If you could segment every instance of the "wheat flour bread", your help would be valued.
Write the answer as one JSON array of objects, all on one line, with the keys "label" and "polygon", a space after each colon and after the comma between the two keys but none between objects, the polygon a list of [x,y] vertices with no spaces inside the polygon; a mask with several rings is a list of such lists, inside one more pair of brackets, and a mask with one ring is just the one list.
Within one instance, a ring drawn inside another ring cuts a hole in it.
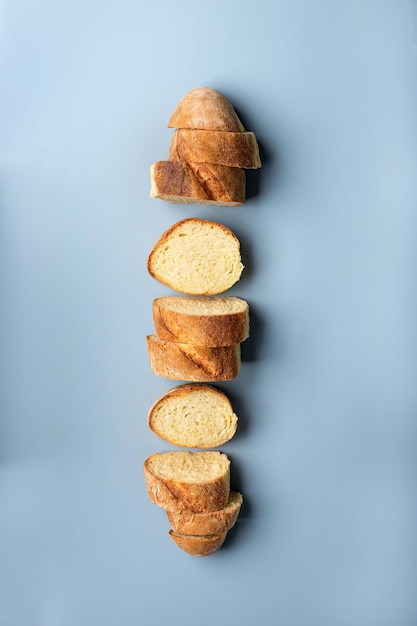
[{"label": "wheat flour bread", "polygon": [[254,132],[229,132],[202,130],[177,129],[174,133],[170,149],[169,160],[179,160],[184,162],[201,163],[209,163],[237,168],[250,169],[256,169],[261,167],[258,144]]},{"label": "wheat flour bread", "polygon": [[210,385],[194,383],[195,384],[184,384],[171,389],[155,402],[148,413],[148,426],[155,434],[173,445],[189,448],[214,448],[223,445],[233,437],[237,428],[238,419],[227,396],[220,390]]},{"label": "wheat flour bread", "polygon": [[226,455],[217,451],[192,452],[188,451],[157,452],[144,461],[144,473],[146,489],[151,502],[168,511],[179,511],[186,509],[194,513],[201,513],[223,509],[228,502],[230,491],[230,461]]},{"label": "wheat flour bread", "polygon": [[244,203],[246,192],[246,178],[244,170],[221,165],[201,163],[187,163],[179,161],[159,161],[153,164],[150,171],[151,183],[151,189],[150,194],[152,198],[157,198],[175,203],[189,204],[190,203],[221,206],[239,206]]},{"label": "wheat flour bread", "polygon": [[196,535],[203,536],[220,534],[229,531],[235,524],[243,503],[243,496],[238,492],[234,491],[230,491],[229,499],[225,507],[222,510],[203,513],[194,513],[188,510],[174,511],[167,511],[167,516],[172,529],[177,533],[188,535]]},{"label": "wheat flour bread", "polygon": [[240,242],[234,233],[224,225],[213,221],[196,218],[188,218],[178,222],[165,231],[154,245],[148,257],[147,268],[151,276],[178,292],[190,295],[217,295],[229,289],[240,279],[243,268],[240,251]]},{"label": "wheat flour bread", "polygon": [[184,551],[192,556],[201,557],[210,556],[219,550],[223,544],[227,536],[227,532],[216,535],[200,536],[186,535],[178,533],[170,529],[169,534],[176,544]]},{"label": "wheat flour bread", "polygon": [[153,300],[152,307],[153,318],[156,335],[161,339],[166,341],[191,344],[210,347],[217,347],[240,344],[249,337],[249,304],[242,299],[231,296],[218,296],[214,297],[202,296],[163,296]]},{"label": "wheat flour bread", "polygon": [[156,375],[173,380],[177,380],[193,382],[212,382],[232,380],[237,377],[241,366],[241,349],[240,344],[215,348],[178,343],[168,342],[161,340],[155,335],[147,335],[146,340],[147,350],[151,371]]},{"label": "wheat flour bread", "polygon": [[167,126],[173,128],[201,129],[234,132],[243,132],[244,128],[238,116],[231,103],[223,94],[216,90],[205,86],[201,86],[193,89],[186,93],[176,106]]}]

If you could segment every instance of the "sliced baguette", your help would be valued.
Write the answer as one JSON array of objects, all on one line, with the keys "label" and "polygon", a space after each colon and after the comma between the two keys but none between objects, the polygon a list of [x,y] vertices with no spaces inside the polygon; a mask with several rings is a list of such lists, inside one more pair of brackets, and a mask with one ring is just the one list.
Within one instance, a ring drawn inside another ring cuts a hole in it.
[{"label": "sliced baguette", "polygon": [[194,452],[184,451],[155,453],[147,458],[144,464],[144,473],[146,489],[151,502],[168,511],[179,511],[185,509],[198,513],[220,510],[224,508],[228,502],[230,490],[230,461],[225,454],[215,451]]},{"label": "sliced baguette", "polygon": [[193,89],[186,94],[177,105],[168,123],[168,127],[173,128],[201,129],[240,132],[244,131],[243,126],[231,103],[223,94],[216,90],[211,88],[202,86]]},{"label": "sliced baguette", "polygon": [[240,242],[234,233],[224,225],[213,221],[196,218],[188,218],[178,222],[165,231],[154,245],[148,257],[147,266],[149,274],[164,284],[179,292],[191,295],[217,295],[227,290],[240,279],[243,268],[240,252]]},{"label": "sliced baguette", "polygon": [[169,534],[180,549],[193,556],[200,557],[210,556],[219,550],[223,544],[227,535],[227,531],[217,535],[199,536],[187,535],[178,533],[170,529]]},{"label": "sliced baguette", "polygon": [[210,297],[204,296],[165,296],[154,299],[152,305],[153,318],[156,335],[166,341],[191,344],[200,346],[217,347],[239,344],[247,339],[249,335],[249,306],[247,302],[237,297],[227,296]]},{"label": "sliced baguette", "polygon": [[188,510],[178,511],[177,512],[167,511],[167,516],[173,530],[177,533],[188,535],[215,535],[227,532],[234,526],[238,517],[243,501],[243,497],[239,492],[231,491],[225,508],[219,511],[203,513],[194,513]]},{"label": "sliced baguette", "polygon": [[189,448],[214,448],[223,445],[233,437],[236,431],[238,419],[227,396],[221,391],[210,385],[196,383],[180,385],[170,390],[157,400],[150,409],[148,416],[148,426],[157,436],[174,445]]},{"label": "sliced baguette", "polygon": [[228,132],[204,130],[178,129],[174,131],[168,160],[177,160],[196,163],[208,163],[246,169],[256,169],[261,167],[258,144],[254,132]]},{"label": "sliced baguette", "polygon": [[161,340],[155,335],[147,335],[146,340],[149,361],[152,372],[157,375],[168,379],[195,382],[213,382],[231,380],[237,377],[241,366],[241,353],[240,344],[215,348],[196,346],[187,344],[168,342]]},{"label": "sliced baguette", "polygon": [[246,179],[244,170],[219,165],[199,163],[196,164],[170,161],[159,161],[153,164],[150,171],[151,185],[150,196],[156,198],[175,203],[189,204],[190,203],[221,206],[239,206],[244,203],[246,192]]}]

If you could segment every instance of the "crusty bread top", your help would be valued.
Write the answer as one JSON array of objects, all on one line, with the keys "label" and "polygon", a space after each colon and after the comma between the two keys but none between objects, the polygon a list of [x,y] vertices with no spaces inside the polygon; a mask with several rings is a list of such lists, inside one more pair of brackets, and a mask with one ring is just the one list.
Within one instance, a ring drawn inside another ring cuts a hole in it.
[{"label": "crusty bread top", "polygon": [[214,448],[222,445],[231,439],[236,431],[238,418],[233,411],[230,401],[224,393],[210,385],[202,384],[184,384],[171,389],[155,402],[148,413],[148,425],[155,434],[174,445],[191,448]]},{"label": "crusty bread top", "polygon": [[162,296],[153,300],[152,306],[155,329],[157,336],[161,339],[172,342],[187,343],[202,346],[217,347],[240,343],[246,340],[249,335],[249,304],[242,299],[231,296]]},{"label": "crusty bread top", "polygon": [[228,99],[220,92],[211,88],[202,86],[195,88],[188,92],[180,101],[177,105],[168,123],[168,128],[175,128],[198,129],[217,130],[237,132],[243,132],[244,128],[232,105]]},{"label": "crusty bread top", "polygon": [[178,222],[165,231],[154,245],[148,257],[147,267],[150,274],[162,283],[179,292],[192,295],[217,295],[227,290],[240,279],[243,268],[240,253],[240,242],[234,233],[224,225],[213,221],[196,218],[188,218]]}]

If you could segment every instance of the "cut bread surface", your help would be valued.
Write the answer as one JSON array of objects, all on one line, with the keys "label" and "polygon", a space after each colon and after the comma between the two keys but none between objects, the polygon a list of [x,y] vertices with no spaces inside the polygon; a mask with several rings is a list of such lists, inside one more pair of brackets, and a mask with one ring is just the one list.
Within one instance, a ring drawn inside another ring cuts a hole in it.
[{"label": "cut bread surface", "polygon": [[144,464],[145,482],[149,498],[152,502],[168,511],[176,511],[187,509],[195,513],[220,510],[226,506],[230,492],[230,461],[225,454],[215,451],[192,452],[188,451],[174,451],[157,453],[147,458]]},{"label": "cut bread surface", "polygon": [[163,296],[153,300],[152,306],[153,318],[156,334],[159,338],[167,341],[213,347],[218,347],[238,344],[246,340],[249,335],[249,306],[247,302],[239,298],[230,296],[218,296],[214,297],[202,296]]},{"label": "cut bread surface", "polygon": [[148,423],[151,430],[158,436],[174,445],[191,448],[214,448],[222,445],[231,439],[236,432],[238,419],[232,408],[230,401],[224,393],[212,386],[200,384],[185,384],[172,389],[157,400],[151,408],[148,415]]},{"label": "cut bread surface", "polygon": [[227,290],[240,279],[243,268],[240,252],[240,242],[234,233],[224,225],[213,221],[196,218],[190,218],[179,221],[162,234],[150,252],[147,265],[149,273],[162,283],[181,293],[192,295],[217,295]]}]

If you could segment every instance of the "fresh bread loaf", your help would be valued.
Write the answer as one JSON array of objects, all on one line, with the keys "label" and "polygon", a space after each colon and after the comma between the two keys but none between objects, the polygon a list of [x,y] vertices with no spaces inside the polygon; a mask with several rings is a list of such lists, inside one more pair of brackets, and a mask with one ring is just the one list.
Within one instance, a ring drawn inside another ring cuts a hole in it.
[{"label": "fresh bread loaf", "polygon": [[175,203],[189,204],[190,203],[223,206],[238,206],[244,204],[246,191],[246,178],[244,170],[220,165],[200,163],[187,163],[179,161],[158,161],[151,166],[151,197],[160,199]]},{"label": "fresh bread loaf", "polygon": [[174,131],[168,160],[179,160],[184,162],[217,164],[236,168],[253,169],[261,168],[261,164],[256,136],[253,132],[228,132],[204,130],[178,129]]},{"label": "fresh bread loaf", "polygon": [[197,535],[204,536],[221,534],[230,530],[235,524],[239,514],[243,501],[242,495],[238,492],[234,491],[230,491],[229,499],[226,505],[222,510],[202,513],[194,513],[188,510],[172,511],[167,511],[167,516],[172,529],[177,533],[188,535]]},{"label": "fresh bread loaf", "polygon": [[168,342],[161,340],[155,335],[147,335],[146,340],[149,361],[151,370],[154,374],[168,379],[195,382],[212,382],[232,380],[237,377],[241,366],[241,353],[240,344],[215,348],[198,346],[187,344]]},{"label": "fresh bread loaf", "polygon": [[157,453],[147,458],[144,464],[144,473],[146,487],[150,501],[168,511],[179,511],[186,509],[194,513],[200,513],[224,509],[228,501],[230,492],[230,461],[225,454],[215,451],[192,452],[186,451],[173,451]]},{"label": "fresh bread loaf", "polygon": [[168,123],[169,128],[201,129],[210,130],[236,132],[243,132],[244,128],[237,114],[229,100],[219,91],[204,86],[192,89],[183,97],[177,105]]},{"label": "fresh bread loaf", "polygon": [[153,300],[152,307],[153,318],[156,334],[161,340],[211,347],[219,347],[239,344],[247,339],[249,335],[249,306],[247,302],[237,297],[227,296],[208,297],[204,296],[163,296]]},{"label": "fresh bread loaf", "polygon": [[240,252],[240,242],[234,233],[224,225],[213,221],[196,218],[188,218],[178,222],[165,231],[154,245],[148,257],[147,267],[150,274],[162,283],[179,292],[192,295],[217,295],[227,290],[240,279],[243,268]]},{"label": "fresh bread loaf", "polygon": [[185,552],[193,556],[202,557],[212,555],[220,549],[226,539],[227,531],[217,535],[199,536],[187,535],[178,533],[170,529],[169,534],[176,544]]},{"label": "fresh bread loaf", "polygon": [[195,384],[184,384],[171,389],[155,402],[148,413],[148,426],[157,435],[171,444],[188,448],[214,448],[222,445],[231,439],[236,432],[238,419],[227,396],[221,391],[210,385],[193,383]]}]

